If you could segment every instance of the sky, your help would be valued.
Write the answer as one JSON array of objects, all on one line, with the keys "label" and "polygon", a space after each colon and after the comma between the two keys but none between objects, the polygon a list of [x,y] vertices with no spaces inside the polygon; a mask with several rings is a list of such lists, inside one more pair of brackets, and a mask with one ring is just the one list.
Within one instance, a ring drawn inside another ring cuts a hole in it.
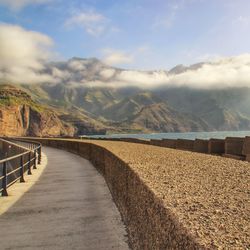
[{"label": "sky", "polygon": [[237,56],[250,53],[250,0],[244,0],[121,0],[0,0],[0,25],[5,27],[5,34],[12,29],[20,29],[24,32],[33,32],[34,37],[41,36],[40,47],[49,47],[50,53],[49,60],[64,60],[74,57],[96,57],[111,65],[132,69],[169,69],[178,64],[188,65],[202,61],[208,61],[226,57]]}]

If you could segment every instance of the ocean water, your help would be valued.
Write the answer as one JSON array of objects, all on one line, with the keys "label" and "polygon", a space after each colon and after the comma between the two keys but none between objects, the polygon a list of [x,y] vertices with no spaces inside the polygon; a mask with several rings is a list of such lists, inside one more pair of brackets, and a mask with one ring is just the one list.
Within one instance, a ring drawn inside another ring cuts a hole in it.
[{"label": "ocean water", "polygon": [[250,131],[221,131],[217,132],[197,132],[177,133],[162,133],[142,134],[120,134],[104,135],[100,135],[88,136],[91,138],[129,138],[148,139],[190,139],[194,140],[195,139],[207,139],[214,138],[223,139],[227,137],[241,137],[250,136]]}]

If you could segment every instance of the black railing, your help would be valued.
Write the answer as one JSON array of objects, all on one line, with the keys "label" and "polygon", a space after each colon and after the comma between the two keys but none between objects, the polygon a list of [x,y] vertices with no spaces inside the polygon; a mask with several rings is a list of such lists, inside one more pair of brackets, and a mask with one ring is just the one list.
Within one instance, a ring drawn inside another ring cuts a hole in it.
[{"label": "black railing", "polygon": [[41,164],[41,144],[36,142],[22,140],[12,139],[7,138],[9,140],[0,139],[0,150],[1,154],[0,163],[0,194],[3,196],[8,196],[7,188],[19,180],[21,182],[25,182],[24,175],[27,171],[28,176],[32,174],[32,169],[37,169],[37,164]]}]

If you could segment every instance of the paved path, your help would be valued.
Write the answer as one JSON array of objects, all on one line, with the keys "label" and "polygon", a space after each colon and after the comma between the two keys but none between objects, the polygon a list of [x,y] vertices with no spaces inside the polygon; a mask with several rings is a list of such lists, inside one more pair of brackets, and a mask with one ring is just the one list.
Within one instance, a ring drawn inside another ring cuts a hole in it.
[{"label": "paved path", "polygon": [[122,222],[118,211],[112,200],[110,193],[103,178],[88,161],[76,155],[60,150],[49,148],[43,148],[44,153],[48,156],[48,165],[38,182],[32,186],[32,188],[4,214],[0,216],[0,249],[28,249],[32,250],[39,249],[63,249],[67,250],[76,249],[81,249],[96,250],[101,249],[105,250],[114,249],[129,249],[127,243],[126,231]]}]

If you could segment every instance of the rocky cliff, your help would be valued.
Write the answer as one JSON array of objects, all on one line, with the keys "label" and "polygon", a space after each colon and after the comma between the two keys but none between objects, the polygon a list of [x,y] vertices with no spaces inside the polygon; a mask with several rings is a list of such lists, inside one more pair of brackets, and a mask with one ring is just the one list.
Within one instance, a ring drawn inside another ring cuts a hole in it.
[{"label": "rocky cliff", "polygon": [[75,128],[70,125],[65,123],[58,118],[57,114],[48,108],[41,105],[33,101],[30,96],[26,93],[20,90],[10,86],[2,85],[0,89],[0,135],[5,136],[24,136],[28,135],[33,136],[70,136],[74,135]]}]

